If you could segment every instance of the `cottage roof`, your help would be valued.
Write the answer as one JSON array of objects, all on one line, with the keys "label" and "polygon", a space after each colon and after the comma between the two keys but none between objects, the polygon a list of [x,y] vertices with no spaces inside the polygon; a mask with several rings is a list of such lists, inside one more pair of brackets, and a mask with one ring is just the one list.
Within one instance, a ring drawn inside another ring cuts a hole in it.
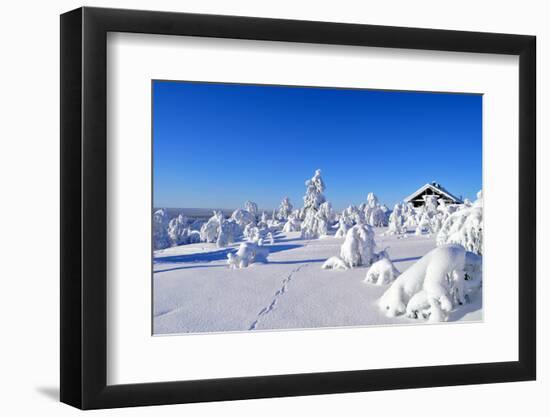
[{"label": "cottage roof", "polygon": [[420,194],[421,194],[428,189],[433,189],[431,190],[437,193],[442,194],[456,203],[462,203],[461,199],[455,196],[448,191],[442,186],[436,182],[431,182],[433,183],[428,183],[423,186],[407,197],[403,200],[407,202],[411,201]]}]

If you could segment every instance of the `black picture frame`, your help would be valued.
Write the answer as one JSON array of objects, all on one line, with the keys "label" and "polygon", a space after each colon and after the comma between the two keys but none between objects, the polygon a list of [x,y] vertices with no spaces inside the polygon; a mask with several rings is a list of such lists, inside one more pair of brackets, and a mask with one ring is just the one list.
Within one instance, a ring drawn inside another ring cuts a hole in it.
[{"label": "black picture frame", "polygon": [[[61,354],[61,401],[82,409],[89,409],[276,397],[533,380],[536,376],[536,236],[536,38],[531,36],[273,19],[83,7],[61,15]],[[328,44],[517,55],[519,59],[519,304],[519,361],[507,362],[265,376],[107,386],[107,287],[106,283],[107,185],[106,41],[108,32],[120,32]]]}]

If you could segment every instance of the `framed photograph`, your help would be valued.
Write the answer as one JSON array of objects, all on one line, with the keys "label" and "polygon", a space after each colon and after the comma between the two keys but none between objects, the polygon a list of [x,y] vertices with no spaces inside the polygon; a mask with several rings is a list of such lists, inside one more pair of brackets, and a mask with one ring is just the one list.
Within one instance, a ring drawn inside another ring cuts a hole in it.
[{"label": "framed photograph", "polygon": [[531,36],[227,16],[93,8],[82,8],[61,15],[61,402],[88,409],[534,380],[536,375],[535,37]]}]

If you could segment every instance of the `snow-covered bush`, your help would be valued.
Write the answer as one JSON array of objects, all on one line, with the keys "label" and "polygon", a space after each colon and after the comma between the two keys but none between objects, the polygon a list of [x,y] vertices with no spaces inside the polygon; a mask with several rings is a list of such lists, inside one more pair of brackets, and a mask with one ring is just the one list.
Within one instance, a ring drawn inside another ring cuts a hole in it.
[{"label": "snow-covered bush", "polygon": [[432,250],[401,274],[379,300],[379,306],[389,316],[405,314],[412,318],[427,318],[431,321],[446,321],[449,313],[456,307],[466,302],[470,294],[477,292],[481,287],[481,256],[466,252],[462,246],[456,245],[445,245]]},{"label": "snow-covered bush", "polygon": [[242,242],[239,247],[238,251],[234,254],[230,253],[227,255],[228,259],[228,264],[231,269],[245,268],[251,264],[257,262],[267,262],[267,259],[269,252],[268,248],[259,244],[255,242]]},{"label": "snow-covered bush", "polygon": [[152,220],[153,226],[153,250],[163,249],[171,246],[171,242],[167,230],[168,221],[166,211],[163,209],[157,209],[153,214]]},{"label": "snow-covered bush", "polygon": [[277,213],[276,218],[281,221],[285,221],[288,220],[288,219],[291,214],[293,210],[293,206],[290,201],[289,197],[285,197],[281,202]]},{"label": "snow-covered bush", "polygon": [[358,266],[364,265],[368,266],[372,263],[375,257],[374,250],[376,246],[374,239],[374,233],[371,227],[367,225],[355,225],[349,229],[340,250],[340,258],[351,268]]},{"label": "snow-covered bush", "polygon": [[301,223],[296,213],[291,213],[288,218],[288,219],[283,227],[283,232],[288,233],[286,232],[300,231],[301,227]]},{"label": "snow-covered bush", "polygon": [[388,257],[383,257],[372,264],[367,273],[364,282],[367,282],[379,285],[387,284],[394,281],[400,273]]},{"label": "snow-covered bush", "polygon": [[461,245],[468,251],[478,254],[483,254],[483,204],[481,190],[478,194],[478,199],[473,203],[471,207],[462,208],[449,215],[443,223],[436,240],[437,245],[443,245],[452,243]]}]

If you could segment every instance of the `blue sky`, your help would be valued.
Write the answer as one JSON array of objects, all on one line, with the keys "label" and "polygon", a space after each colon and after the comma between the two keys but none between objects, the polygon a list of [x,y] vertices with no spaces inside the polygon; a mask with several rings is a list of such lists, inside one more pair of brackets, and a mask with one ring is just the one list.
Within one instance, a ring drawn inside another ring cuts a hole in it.
[{"label": "blue sky", "polygon": [[370,191],[374,192],[382,203],[392,206],[427,182],[437,181],[454,194],[473,199],[482,185],[482,97],[478,95],[338,89],[158,81],[153,81],[153,97],[154,207],[231,208],[241,207],[246,200],[256,201],[260,208],[275,208],[283,197],[288,196],[295,207],[300,207],[305,189],[304,182],[319,167],[327,187],[325,195],[337,210],[363,202]]}]

